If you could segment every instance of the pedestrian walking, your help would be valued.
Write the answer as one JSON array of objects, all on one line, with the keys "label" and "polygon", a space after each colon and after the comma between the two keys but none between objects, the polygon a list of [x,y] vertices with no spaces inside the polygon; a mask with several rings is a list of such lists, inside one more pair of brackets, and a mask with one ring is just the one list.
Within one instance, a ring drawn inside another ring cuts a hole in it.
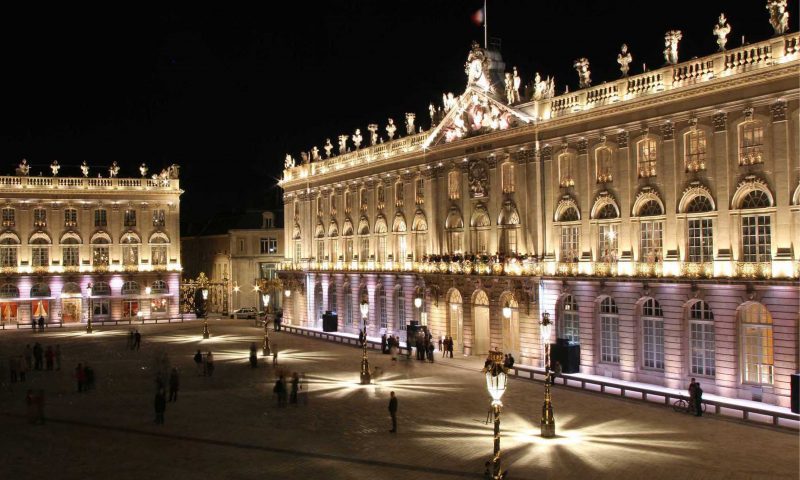
[{"label": "pedestrian walking", "polygon": [[46,348],[45,355],[46,368],[48,371],[52,371],[54,367],[54,361],[55,353],[51,345]]},{"label": "pedestrian walking", "polygon": [[199,348],[193,358],[196,365],[196,368],[198,376],[203,375],[204,375],[203,364],[203,356],[200,349]]},{"label": "pedestrian walking", "polygon": [[292,373],[291,390],[289,399],[289,403],[297,405],[298,401],[299,380],[299,376],[297,372]]},{"label": "pedestrian walking", "polygon": [[54,353],[56,365],[56,370],[59,371],[61,370],[61,353],[60,344],[55,345],[55,351]]},{"label": "pedestrian walking", "polygon": [[163,389],[158,389],[155,398],[154,402],[155,412],[155,424],[164,424],[164,414],[166,407],[166,402],[165,393]]},{"label": "pedestrian walking", "polygon": [[179,385],[179,375],[177,367],[173,367],[172,371],[169,378],[169,402],[176,402],[177,400]]},{"label": "pedestrian walking", "polygon": [[206,365],[205,369],[208,376],[212,376],[214,369],[214,360],[213,355],[211,351],[208,351],[206,355]]},{"label": "pedestrian walking", "polygon": [[283,407],[285,400],[285,386],[282,374],[277,380],[273,389],[274,396],[276,397],[278,407]]},{"label": "pedestrian walking", "polygon": [[308,388],[305,373],[300,374],[300,379],[298,383],[298,400],[299,404],[306,406],[308,403]]},{"label": "pedestrian walking", "polygon": [[141,335],[137,328],[134,334],[134,340],[133,349],[137,350],[137,352],[140,348],[141,339]]},{"label": "pedestrian walking", "polygon": [[387,337],[386,333],[383,333],[381,337],[381,348],[382,354],[386,354],[387,352]]},{"label": "pedestrian walking", "polygon": [[702,399],[703,391],[699,383],[695,383],[695,392],[694,401],[695,415],[699,417],[702,416]]},{"label": "pedestrian walking", "polygon": [[256,368],[257,366],[257,347],[255,342],[252,342],[250,348],[250,353],[249,360],[251,368]]},{"label": "pedestrian walking", "polygon": [[274,344],[272,345],[273,361],[273,367],[277,367],[278,365],[278,350],[276,349]]},{"label": "pedestrian walking", "polygon": [[79,393],[84,391],[85,383],[85,372],[82,364],[78,363],[75,369],[75,377],[77,384],[77,388]]},{"label": "pedestrian walking", "polygon": [[392,424],[392,429],[388,432],[393,433],[397,433],[397,417],[398,401],[394,391],[390,392],[390,399],[389,403],[388,408],[391,418]]},{"label": "pedestrian walking", "polygon": [[38,317],[38,322],[39,332],[44,332],[45,322],[45,321],[44,317],[40,315],[39,319]]},{"label": "pedestrian walking", "polygon": [[447,348],[448,350],[448,354],[449,358],[453,358],[454,342],[452,336],[450,336],[448,342]]}]

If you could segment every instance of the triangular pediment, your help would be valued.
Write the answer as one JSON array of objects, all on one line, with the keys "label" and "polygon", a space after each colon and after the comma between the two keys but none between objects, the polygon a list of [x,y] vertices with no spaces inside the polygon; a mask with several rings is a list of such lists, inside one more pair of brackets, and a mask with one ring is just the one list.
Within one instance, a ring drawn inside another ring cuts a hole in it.
[{"label": "triangular pediment", "polygon": [[462,95],[455,98],[441,122],[433,128],[424,145],[431,146],[447,143],[493,132],[513,128],[533,122],[534,118],[520,110],[513,108],[477,87],[470,85]]}]

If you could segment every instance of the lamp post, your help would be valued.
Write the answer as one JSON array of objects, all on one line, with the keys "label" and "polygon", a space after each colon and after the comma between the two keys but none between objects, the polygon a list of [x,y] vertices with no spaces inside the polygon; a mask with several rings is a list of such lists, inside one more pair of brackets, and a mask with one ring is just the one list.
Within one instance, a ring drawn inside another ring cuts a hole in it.
[{"label": "lamp post", "polygon": [[550,338],[552,327],[548,312],[542,313],[542,320],[540,324],[540,331],[541,339],[544,345],[545,355],[545,379],[544,402],[542,409],[541,424],[541,436],[545,438],[551,438],[555,436],[555,423],[551,398],[551,392],[550,387],[551,383],[550,360]]},{"label": "lamp post", "polygon": [[87,301],[88,305],[87,324],[86,333],[93,334],[92,319],[92,306],[91,301],[93,286],[90,282],[87,287]]},{"label": "lamp post", "polygon": [[498,480],[503,479],[505,475],[501,472],[500,451],[500,414],[502,406],[501,398],[506,389],[507,383],[507,371],[503,363],[503,353],[498,350],[489,353],[489,361],[483,371],[486,378],[487,389],[492,398],[491,408],[494,416],[494,444],[492,462],[492,479]]},{"label": "lamp post", "polygon": [[204,318],[203,339],[207,339],[211,336],[208,328],[207,317],[208,310],[207,303],[209,292],[208,288],[204,288],[201,290],[203,301],[203,314]]},{"label": "lamp post", "polygon": [[368,358],[367,347],[367,320],[369,308],[368,302],[365,298],[360,305],[360,311],[362,316],[363,326],[363,335],[362,346],[363,350],[361,364],[361,371],[360,376],[362,385],[367,385],[371,383],[371,377]]},{"label": "lamp post", "polygon": [[270,294],[263,294],[262,297],[265,307],[264,330],[263,356],[268,356],[271,354],[270,341],[268,331],[268,324],[269,308]]}]

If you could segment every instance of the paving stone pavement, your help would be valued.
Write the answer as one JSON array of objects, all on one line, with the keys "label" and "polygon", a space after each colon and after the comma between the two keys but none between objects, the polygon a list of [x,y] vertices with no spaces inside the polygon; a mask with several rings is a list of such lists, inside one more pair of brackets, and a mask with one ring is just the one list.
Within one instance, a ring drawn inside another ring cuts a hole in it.
[{"label": "paving stone pavement", "polygon": [[[309,404],[278,408],[272,392],[276,371],[270,359],[259,356],[259,368],[251,369],[248,363],[249,344],[263,340],[262,331],[246,321],[214,320],[209,322],[213,338],[201,340],[202,323],[142,326],[142,348],[137,352],[126,348],[127,327],[100,327],[90,336],[81,329],[58,329],[41,334],[15,330],[0,332],[0,450],[4,459],[2,479],[186,478],[435,479],[483,478],[483,464],[492,454],[492,425],[485,423],[490,401],[480,369],[481,359],[440,359],[434,365],[411,361],[391,362],[389,355],[370,354],[371,365],[383,370],[374,386],[358,386],[360,349],[283,333],[270,335],[279,352],[279,371],[306,373]],[[709,415],[698,418],[660,406],[556,386],[553,391],[558,438],[546,440],[537,436],[543,393],[542,384],[512,378],[502,402],[502,461],[510,479],[598,478],[631,479],[798,479],[798,433]],[[26,384],[9,384],[8,357],[22,354],[25,344],[38,341],[44,345],[62,345],[62,371],[29,371]],[[156,360],[163,352],[182,374],[178,401],[167,405],[164,425],[153,424]],[[24,398],[28,388],[43,388],[46,396],[45,425],[28,424]],[[72,374],[77,362],[89,362],[97,373],[96,390],[78,394]],[[216,368],[212,377],[198,376],[192,357],[198,348],[214,352]],[[393,389],[399,398],[399,433],[389,434],[388,397]]]}]

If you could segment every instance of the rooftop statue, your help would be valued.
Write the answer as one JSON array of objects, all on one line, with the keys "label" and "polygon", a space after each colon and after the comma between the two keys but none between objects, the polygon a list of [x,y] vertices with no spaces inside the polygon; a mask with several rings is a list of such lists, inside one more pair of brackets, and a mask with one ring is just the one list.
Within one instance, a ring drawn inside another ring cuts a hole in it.
[{"label": "rooftop statue", "polygon": [[81,167],[80,165],[81,171],[84,177],[88,177],[89,173],[89,167],[85,160],[82,163]]},{"label": "rooftop statue", "polygon": [[789,29],[789,14],[787,10],[787,0],[768,0],[766,6],[766,7],[770,14],[770,23],[774,29],[775,35],[782,35]]},{"label": "rooftop statue", "polygon": [[582,57],[574,61],[574,67],[578,73],[579,79],[579,88],[587,88],[591,86],[591,79],[590,77],[591,73],[589,69],[589,63],[588,58]]},{"label": "rooftop statue", "polygon": [[326,154],[326,158],[330,158],[331,156],[331,151],[332,151],[334,147],[331,143],[330,138],[326,138],[326,143],[323,148],[325,150]]},{"label": "rooftop statue", "polygon": [[678,43],[682,38],[682,32],[679,30],[670,30],[665,33],[665,50],[663,51],[666,63],[674,65],[678,63]]},{"label": "rooftop statue", "polygon": [[139,168],[141,176],[144,177],[146,176],[148,172],[148,168],[145,163],[142,163]]},{"label": "rooftop statue", "polygon": [[513,89],[513,81],[512,74],[506,71],[504,80],[505,86],[506,101],[510,106],[514,100]]},{"label": "rooftop statue", "polygon": [[347,145],[348,135],[341,135],[337,138],[339,138],[339,145],[338,147],[339,155],[343,155],[343,154],[347,153]]},{"label": "rooftop statue", "polygon": [[533,100],[539,100],[552,98],[555,95],[554,78],[550,77],[543,81],[537,71],[534,78],[534,85]]},{"label": "rooftop statue", "polygon": [[406,127],[407,135],[411,135],[415,134],[415,124],[414,126],[415,118],[415,114],[413,113],[406,113]]},{"label": "rooftop statue", "polygon": [[311,162],[315,162],[320,160],[320,153],[318,147],[314,146],[311,150]]},{"label": "rooftop statue", "polygon": [[378,128],[379,128],[377,124],[369,124],[367,128],[370,132],[370,145],[373,146],[377,144],[378,142],[378,137],[377,132]]},{"label": "rooftop statue", "polygon": [[18,167],[18,175],[24,176],[28,176],[30,172],[30,165],[28,165],[27,160],[23,158],[21,162]]},{"label": "rooftop statue", "polygon": [[521,78],[518,73],[517,67],[515,65],[513,68],[513,83],[514,103],[520,102],[520,97],[519,90],[521,86]]},{"label": "rooftop statue", "polygon": [[117,176],[119,172],[120,168],[115,160],[109,168],[109,173],[111,178],[113,178]]},{"label": "rooftop statue", "polygon": [[361,134],[360,129],[356,129],[355,133],[352,137],[352,140],[354,144],[356,149],[359,149],[361,144],[363,140],[363,138]]},{"label": "rooftop statue", "polygon": [[455,105],[456,101],[452,92],[448,92],[447,94],[443,94],[443,105],[445,112],[449,112]]},{"label": "rooftop statue", "polygon": [[304,164],[304,165],[309,163],[310,156],[309,155],[307,152],[301,152],[300,155],[302,164]]},{"label": "rooftop statue", "polygon": [[632,61],[632,55],[628,51],[628,47],[626,43],[621,46],[621,51],[618,55],[617,62],[620,66],[620,70],[622,74],[622,77],[628,77],[629,65]]},{"label": "rooftop statue", "polygon": [[60,166],[57,160],[54,160],[51,164],[50,166],[52,173],[53,176],[57,176],[61,167]]},{"label": "rooftop statue", "polygon": [[397,129],[392,118],[388,118],[388,125],[384,128],[387,132],[390,141],[392,140],[394,136]]},{"label": "rooftop statue", "polygon": [[719,51],[724,51],[727,40],[727,35],[731,32],[731,28],[727,21],[724,13],[721,13],[718,20],[718,24],[714,28],[713,33],[717,38],[717,43],[719,47]]},{"label": "rooftop statue", "polygon": [[487,74],[488,70],[488,58],[484,49],[480,48],[480,46],[477,42],[473,41],[471,50],[465,65],[465,72],[468,77],[468,86],[475,85],[486,91],[492,91],[491,84]]}]

